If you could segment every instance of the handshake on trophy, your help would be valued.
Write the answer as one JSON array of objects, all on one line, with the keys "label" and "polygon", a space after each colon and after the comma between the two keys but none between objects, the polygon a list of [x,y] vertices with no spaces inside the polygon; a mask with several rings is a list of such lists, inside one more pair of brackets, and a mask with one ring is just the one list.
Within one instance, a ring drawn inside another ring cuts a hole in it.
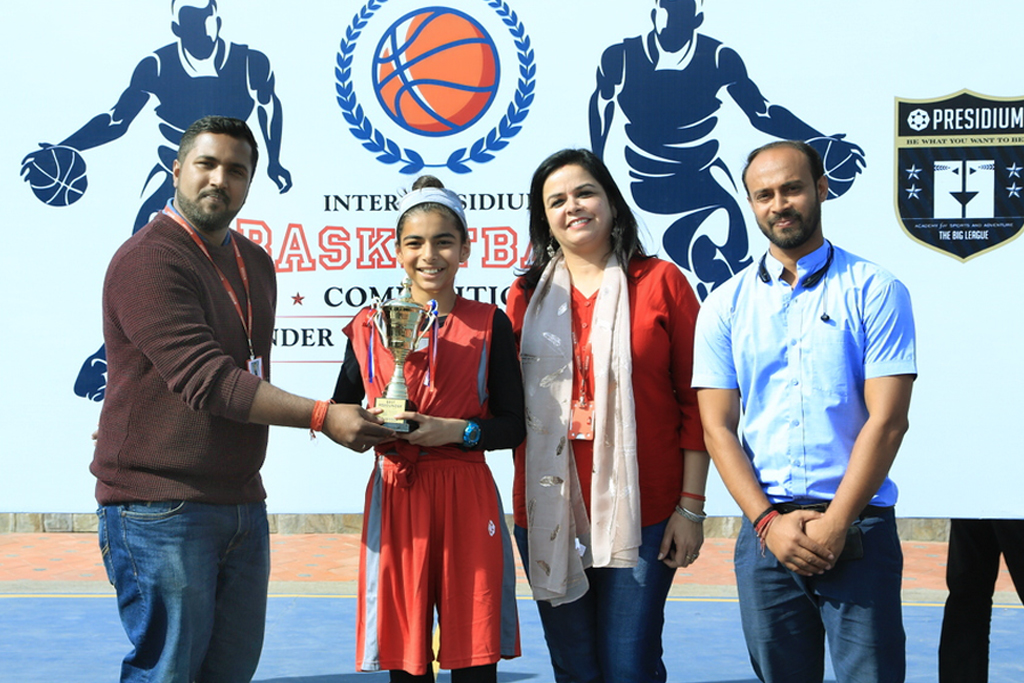
[{"label": "handshake on trophy", "polygon": [[[410,399],[405,377],[405,362],[408,355],[418,347],[420,342],[434,326],[437,319],[437,304],[433,299],[425,306],[414,301],[411,294],[411,280],[407,278],[403,282],[401,293],[396,298],[375,304],[370,319],[381,338],[384,347],[394,358],[394,370],[383,395],[375,400],[373,407],[382,408],[380,418],[384,420],[384,426],[401,433],[411,432],[418,426],[414,421],[401,419],[396,416],[402,412],[416,410]],[[371,359],[370,365],[372,373],[373,364]],[[369,346],[373,349],[373,339]]]}]

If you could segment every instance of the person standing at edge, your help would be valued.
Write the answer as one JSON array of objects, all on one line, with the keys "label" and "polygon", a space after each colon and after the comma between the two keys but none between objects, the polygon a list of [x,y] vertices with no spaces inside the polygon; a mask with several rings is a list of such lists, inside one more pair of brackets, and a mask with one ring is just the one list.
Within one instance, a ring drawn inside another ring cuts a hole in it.
[{"label": "person standing at edge", "polygon": [[704,493],[709,461],[704,449],[695,393],[689,388],[697,301],[685,277],[674,264],[645,255],[639,239],[637,221],[603,162],[587,149],[565,149],[546,158],[533,174],[529,199],[532,264],[510,289],[507,310],[520,339],[526,398],[527,442],[516,454],[514,497],[516,541],[537,603],[556,680],[560,683],[642,683],[667,681],[662,642],[665,603],[676,569],[696,561],[703,541]]},{"label": "person standing at edge", "polygon": [[[454,279],[470,253],[469,230],[460,198],[431,175],[419,177],[400,201],[396,233],[396,256],[410,283],[410,297],[422,307],[436,307],[437,323],[426,345],[409,353],[404,368],[413,410],[396,415],[417,425],[415,429],[377,446],[375,467],[367,485],[360,562],[356,657],[359,671],[388,670],[391,683],[433,683],[433,627],[435,610],[440,630],[439,666],[451,670],[452,683],[496,683],[498,659],[520,656],[513,551],[498,490],[485,459],[485,451],[515,448],[524,439],[523,389],[514,337],[508,318],[496,306],[458,296]],[[339,404],[381,398],[394,371],[394,359],[372,325],[372,309],[363,309],[343,331],[350,338],[333,397]]]},{"label": "person standing at edge", "polygon": [[1024,600],[1024,519],[975,519],[955,518],[950,520],[949,538],[946,571],[946,582],[949,593],[945,604],[938,653],[939,683],[989,683],[989,656],[993,598],[1000,567],[1000,556],[1004,559],[1019,599]]},{"label": "person standing at edge", "polygon": [[916,376],[915,331],[907,289],[888,272],[829,243],[822,234],[821,209],[829,185],[816,150],[802,142],[781,140],[751,151],[743,176],[750,206],[770,246],[758,265],[741,272],[709,296],[698,316],[693,376],[708,448],[720,475],[746,517],[735,546],[735,567],[743,628],[753,668],[762,682],[810,683],[823,680],[825,637],[839,683],[905,680],[905,637],[901,615],[902,556],[893,513],[898,491],[887,475],[907,429],[912,385]]},{"label": "person standing at edge", "polygon": [[108,267],[103,290],[103,328],[109,363],[109,380],[90,471],[96,476],[100,546],[108,577],[116,590],[121,621],[134,648],[123,660],[120,680],[171,683],[243,683],[252,680],[262,649],[269,573],[268,525],[260,469],[266,454],[268,424],[320,429],[331,439],[360,452],[393,435],[370,411],[295,396],[269,384],[269,364],[276,298],[274,265],[265,251],[229,227],[245,201],[258,159],[257,144],[248,126],[238,119],[210,116],[194,122],[183,135],[173,169],[175,196],[151,222],[122,245]]}]

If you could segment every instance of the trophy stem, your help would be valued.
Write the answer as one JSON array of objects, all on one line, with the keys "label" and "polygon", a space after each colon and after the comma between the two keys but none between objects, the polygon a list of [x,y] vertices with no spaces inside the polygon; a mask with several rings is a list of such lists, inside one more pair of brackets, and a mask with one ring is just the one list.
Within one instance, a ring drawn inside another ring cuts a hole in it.
[{"label": "trophy stem", "polygon": [[384,397],[390,399],[397,399],[408,400],[408,390],[404,372],[405,362],[407,352],[403,353],[404,350],[393,349],[395,361],[395,368],[391,379],[385,390]]}]

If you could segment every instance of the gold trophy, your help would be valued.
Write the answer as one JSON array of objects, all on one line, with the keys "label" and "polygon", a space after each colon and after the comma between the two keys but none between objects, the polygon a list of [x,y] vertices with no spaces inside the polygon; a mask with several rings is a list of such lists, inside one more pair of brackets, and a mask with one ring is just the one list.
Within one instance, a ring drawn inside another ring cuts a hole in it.
[{"label": "gold trophy", "polygon": [[384,426],[401,433],[411,432],[418,426],[415,422],[394,417],[400,412],[416,410],[409,399],[404,370],[404,365],[408,354],[416,349],[420,341],[429,331],[437,316],[436,305],[425,306],[414,301],[411,295],[411,279],[405,278],[399,297],[376,304],[372,318],[375,328],[380,335],[384,346],[394,358],[394,370],[383,396],[375,400],[374,407],[384,409],[379,418],[384,419]]}]

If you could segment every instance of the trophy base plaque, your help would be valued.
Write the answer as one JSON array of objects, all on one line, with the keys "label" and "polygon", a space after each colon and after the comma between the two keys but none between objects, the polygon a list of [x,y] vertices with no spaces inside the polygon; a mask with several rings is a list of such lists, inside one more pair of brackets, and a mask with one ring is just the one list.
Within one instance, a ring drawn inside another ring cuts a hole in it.
[{"label": "trophy base plaque", "polygon": [[406,399],[401,399],[380,397],[375,400],[374,405],[375,408],[381,408],[383,411],[379,416],[384,422],[383,426],[399,433],[408,433],[413,431],[419,426],[415,421],[400,419],[395,416],[401,412],[412,411],[416,410],[412,402]]}]

